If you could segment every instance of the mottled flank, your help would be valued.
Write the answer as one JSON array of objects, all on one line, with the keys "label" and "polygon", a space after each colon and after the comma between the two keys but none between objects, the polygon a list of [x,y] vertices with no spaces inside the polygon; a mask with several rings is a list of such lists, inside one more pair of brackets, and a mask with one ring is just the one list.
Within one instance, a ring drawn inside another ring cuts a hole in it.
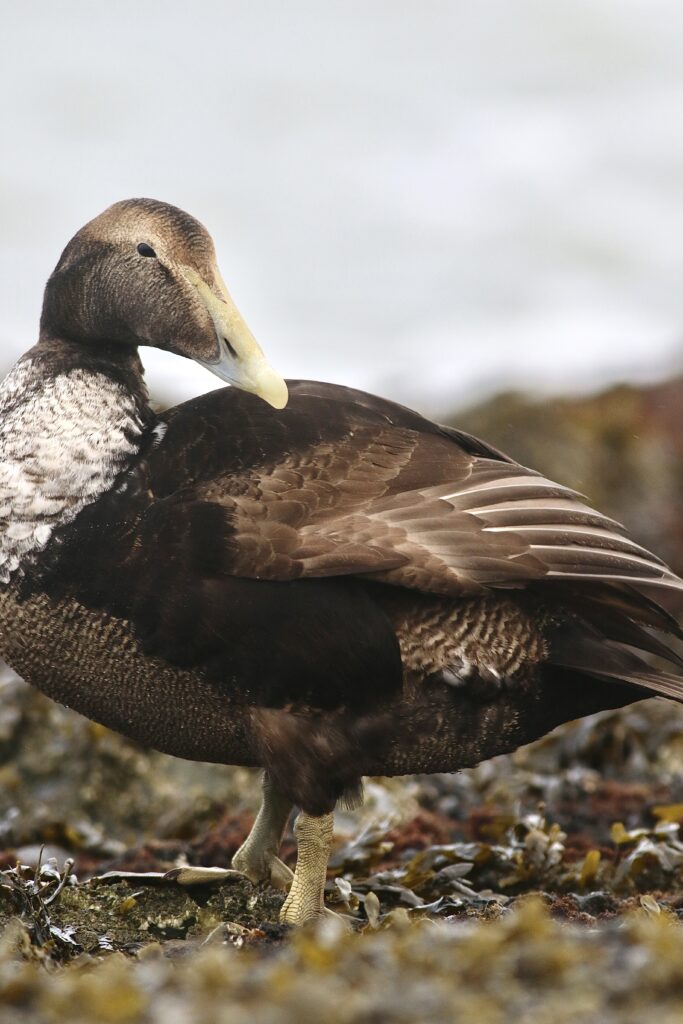
[{"label": "mottled flank", "polygon": [[442,673],[444,679],[452,685],[466,685],[469,681],[478,680],[484,694],[486,683],[518,685],[527,677],[533,677],[534,670],[547,657],[548,649],[545,637],[548,624],[541,609],[533,606],[526,608],[513,600],[490,597],[458,601],[449,608],[438,598],[425,596],[422,600],[398,592],[386,605],[398,639],[403,663],[407,671],[424,675]]}]

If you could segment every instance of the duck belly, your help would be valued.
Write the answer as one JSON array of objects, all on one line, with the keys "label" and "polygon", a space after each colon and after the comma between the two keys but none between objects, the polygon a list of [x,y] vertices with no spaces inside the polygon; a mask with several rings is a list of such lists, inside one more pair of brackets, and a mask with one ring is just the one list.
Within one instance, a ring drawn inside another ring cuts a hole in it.
[{"label": "duck belly", "polygon": [[12,587],[0,593],[0,656],[26,681],[56,701],[101,724],[143,744],[182,758],[257,767],[259,763],[250,710],[243,702],[231,700],[230,695],[197,671],[180,669],[142,652],[128,621],[93,611],[71,599],[53,599],[41,594],[22,599]]}]

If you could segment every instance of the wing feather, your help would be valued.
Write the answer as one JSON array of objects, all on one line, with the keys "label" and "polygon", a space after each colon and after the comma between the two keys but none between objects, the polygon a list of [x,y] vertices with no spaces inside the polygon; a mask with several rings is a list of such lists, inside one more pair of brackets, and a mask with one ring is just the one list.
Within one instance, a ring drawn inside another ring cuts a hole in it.
[{"label": "wing feather", "polygon": [[192,609],[187,635],[205,636],[207,651],[215,643],[232,608],[234,578],[281,582],[351,576],[452,597],[498,588],[551,587],[562,602],[576,594],[598,614],[609,605],[616,630],[619,617],[671,632],[673,621],[651,594],[683,590],[683,582],[661,561],[629,537],[624,527],[594,510],[583,496],[518,464],[468,435],[445,429],[399,407],[346,389],[306,383],[292,385],[290,406],[280,413],[235,390],[217,391],[169,412],[165,436],[144,452],[124,483],[81,514],[68,542],[56,548],[51,587],[69,587],[83,599],[135,620],[163,648],[176,649],[179,620]]},{"label": "wing feather", "polygon": [[[236,574],[269,580],[355,574],[436,593],[456,595],[488,588],[525,586],[530,582],[587,581],[683,589],[683,582],[659,559],[629,537],[623,526],[592,508],[584,496],[512,461],[465,435],[441,429],[360,393],[344,392],[354,400],[344,407],[345,429],[332,439],[318,428],[313,445],[288,447],[272,461],[209,483],[205,497],[230,506]],[[305,396],[310,408],[324,415],[322,393],[316,406],[314,385],[306,384],[293,398]],[[326,388],[324,401],[345,397]],[[272,532],[271,523],[278,523],[282,531]]]}]

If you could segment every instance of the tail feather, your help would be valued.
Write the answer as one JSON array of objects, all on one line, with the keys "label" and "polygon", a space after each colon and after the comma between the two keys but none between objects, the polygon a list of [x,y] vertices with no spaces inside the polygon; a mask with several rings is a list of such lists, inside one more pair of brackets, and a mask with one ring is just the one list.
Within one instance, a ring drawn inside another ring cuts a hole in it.
[{"label": "tail feather", "polygon": [[678,640],[683,640],[683,627],[672,613],[660,603],[661,595],[657,593],[658,600],[645,593],[642,589],[623,584],[597,582],[589,588],[568,584],[555,584],[562,596],[563,602],[576,610],[579,615],[584,614],[587,609],[592,609],[601,616],[609,609],[620,614],[622,618],[670,635]]},{"label": "tail feather", "polygon": [[673,649],[668,629],[663,639],[652,631],[652,627],[648,628],[624,616],[619,609],[598,602],[584,601],[580,616],[586,620],[603,636],[610,640],[650,654],[683,668],[683,656]]},{"label": "tail feather", "polygon": [[592,674],[597,677],[612,680],[616,680],[649,692],[654,695],[662,696],[683,703],[683,677],[664,671],[654,670],[639,672],[610,672],[593,670]]},{"label": "tail feather", "polygon": [[631,647],[660,655],[670,662],[683,666],[683,660],[663,643],[632,623],[621,623],[621,633],[628,639],[610,638],[610,623],[606,623],[604,632],[599,631],[593,622],[575,619],[557,625],[550,638],[549,662],[559,667],[569,669],[594,678],[622,682],[639,690],[642,696],[650,694],[664,696],[683,703],[683,676],[654,667],[642,659]]},{"label": "tail feather", "polygon": [[660,603],[662,599],[661,593],[657,594],[659,601],[650,596],[646,588],[639,589],[627,586],[622,589],[622,599],[627,602],[630,598],[630,613],[633,618],[642,623],[667,632],[679,640],[683,640],[683,626],[670,610]]}]

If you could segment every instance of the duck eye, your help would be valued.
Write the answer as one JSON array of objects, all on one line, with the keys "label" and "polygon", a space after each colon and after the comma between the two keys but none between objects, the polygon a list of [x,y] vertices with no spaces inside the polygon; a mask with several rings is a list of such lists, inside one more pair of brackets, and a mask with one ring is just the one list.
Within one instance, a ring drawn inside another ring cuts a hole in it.
[{"label": "duck eye", "polygon": [[156,254],[155,250],[150,246],[144,242],[140,242],[137,247],[137,251],[141,256],[146,257],[150,257],[155,258]]}]

